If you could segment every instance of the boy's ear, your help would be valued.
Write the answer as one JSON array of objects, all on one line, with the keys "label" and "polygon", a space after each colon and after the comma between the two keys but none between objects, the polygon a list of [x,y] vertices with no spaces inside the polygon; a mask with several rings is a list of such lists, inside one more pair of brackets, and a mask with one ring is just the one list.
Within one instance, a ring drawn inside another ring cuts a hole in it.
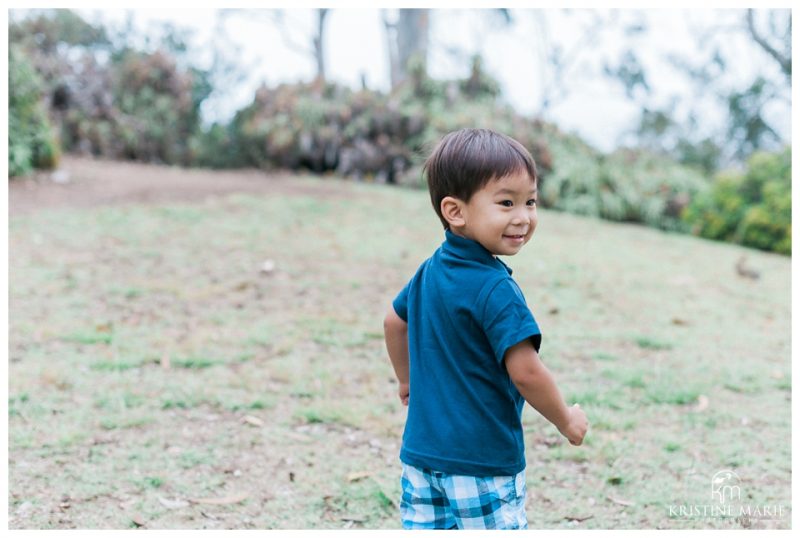
[{"label": "boy's ear", "polygon": [[465,225],[465,220],[463,214],[463,203],[460,199],[450,196],[448,196],[442,199],[440,206],[441,213],[452,229],[453,227],[457,228]]}]

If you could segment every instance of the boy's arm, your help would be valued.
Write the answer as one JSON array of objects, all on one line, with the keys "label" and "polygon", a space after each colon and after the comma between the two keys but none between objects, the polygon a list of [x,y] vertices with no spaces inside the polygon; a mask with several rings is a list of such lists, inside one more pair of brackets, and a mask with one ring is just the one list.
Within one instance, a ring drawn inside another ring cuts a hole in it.
[{"label": "boy's arm", "polygon": [[399,382],[399,396],[403,405],[408,405],[409,393],[409,368],[408,345],[408,327],[406,322],[398,316],[393,307],[390,308],[384,321],[384,329],[386,345],[389,356],[397,378]]},{"label": "boy's arm", "polygon": [[581,444],[588,428],[588,423],[585,414],[577,403],[572,407],[567,407],[555,383],[553,376],[541,361],[530,340],[526,339],[508,349],[504,358],[506,368],[513,382],[525,400],[554,425],[572,444],[577,446]]}]

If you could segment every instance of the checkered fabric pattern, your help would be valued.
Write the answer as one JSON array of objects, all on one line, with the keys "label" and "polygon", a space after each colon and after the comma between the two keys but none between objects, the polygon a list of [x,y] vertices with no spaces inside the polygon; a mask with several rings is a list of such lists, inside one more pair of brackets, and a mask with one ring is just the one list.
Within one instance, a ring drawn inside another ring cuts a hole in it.
[{"label": "checkered fabric pattern", "polygon": [[524,470],[515,476],[478,477],[450,474],[419,468],[403,463],[401,500],[400,507],[403,529],[528,529],[525,511],[526,487]]}]

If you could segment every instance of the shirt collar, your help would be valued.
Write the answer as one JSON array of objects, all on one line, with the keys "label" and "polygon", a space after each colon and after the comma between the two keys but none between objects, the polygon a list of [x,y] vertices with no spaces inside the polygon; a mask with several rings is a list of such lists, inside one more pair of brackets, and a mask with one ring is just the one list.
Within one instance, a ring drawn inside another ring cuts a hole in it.
[{"label": "shirt collar", "polygon": [[460,236],[448,229],[445,232],[445,241],[442,246],[443,251],[458,258],[476,261],[489,266],[507,271],[509,275],[512,274],[512,269],[495,256],[478,242],[468,238]]}]

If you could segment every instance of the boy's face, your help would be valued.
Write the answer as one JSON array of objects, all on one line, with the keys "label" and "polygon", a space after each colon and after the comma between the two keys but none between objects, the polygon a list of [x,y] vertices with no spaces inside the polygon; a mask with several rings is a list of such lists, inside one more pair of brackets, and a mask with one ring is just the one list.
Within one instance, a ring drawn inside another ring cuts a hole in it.
[{"label": "boy's face", "polygon": [[537,198],[537,185],[526,172],[508,175],[496,180],[491,180],[481,189],[473,194],[469,202],[459,201],[464,225],[451,227],[453,232],[476,241],[493,254],[510,256],[516,254],[530,239],[538,223],[536,202]]}]

